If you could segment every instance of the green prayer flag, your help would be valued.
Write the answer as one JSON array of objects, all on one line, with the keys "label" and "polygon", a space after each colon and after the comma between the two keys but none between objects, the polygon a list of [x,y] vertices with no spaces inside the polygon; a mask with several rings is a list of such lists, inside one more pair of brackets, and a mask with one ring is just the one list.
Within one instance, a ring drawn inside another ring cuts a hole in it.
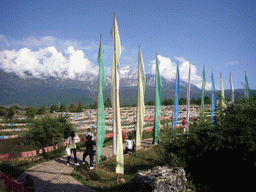
[{"label": "green prayer flag", "polygon": [[160,129],[160,124],[161,106],[162,95],[161,78],[159,68],[159,61],[157,57],[156,62],[156,87],[155,104],[155,126],[154,124],[155,137],[154,139],[155,143],[159,143]]},{"label": "green prayer flag", "polygon": [[104,61],[103,55],[104,51],[102,45],[101,41],[98,55],[99,69],[99,90],[98,95],[99,99],[98,106],[98,119],[97,124],[98,122],[97,131],[97,161],[96,163],[98,166],[102,150],[105,137],[105,122],[104,105],[103,96],[103,92],[102,92],[105,80]]}]

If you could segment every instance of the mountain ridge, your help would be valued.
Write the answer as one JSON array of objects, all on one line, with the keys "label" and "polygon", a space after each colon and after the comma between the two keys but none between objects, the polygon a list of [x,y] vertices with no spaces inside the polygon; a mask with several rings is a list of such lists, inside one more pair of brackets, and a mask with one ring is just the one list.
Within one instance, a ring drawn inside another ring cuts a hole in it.
[{"label": "mountain ridge", "polygon": [[[89,75],[84,78],[88,80],[81,81],[77,79],[72,80],[70,79],[56,79],[50,77],[46,79],[31,78],[23,79],[14,74],[6,73],[0,70],[0,105],[4,105],[17,104],[23,106],[31,106],[40,107],[41,105],[50,106],[53,104],[64,103],[66,106],[76,102],[77,103],[80,101],[87,106],[97,101],[98,80],[98,76]],[[120,105],[131,105],[136,103],[137,93],[137,71],[129,67],[120,72]],[[155,100],[155,77],[152,73],[147,73],[146,76],[145,97],[145,101]],[[162,99],[174,99],[175,89],[175,81],[166,79],[162,76]],[[105,85],[103,89],[104,101],[108,98],[110,98],[111,88],[111,79],[110,75],[106,75]],[[201,89],[192,84],[191,85],[191,99],[193,98],[197,99],[201,97]],[[184,81],[181,81],[179,96],[179,98],[186,98],[187,87],[188,83]],[[244,95],[244,90],[238,88],[235,92],[236,99]],[[230,97],[230,90],[225,90],[225,97]],[[205,96],[211,97],[211,91],[205,91]]]}]

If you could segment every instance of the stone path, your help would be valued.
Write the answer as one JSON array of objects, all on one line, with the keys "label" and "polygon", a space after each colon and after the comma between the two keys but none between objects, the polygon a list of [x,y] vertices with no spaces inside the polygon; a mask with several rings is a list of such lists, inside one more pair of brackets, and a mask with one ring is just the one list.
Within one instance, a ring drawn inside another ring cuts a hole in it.
[{"label": "stone path", "polygon": [[[70,162],[70,166],[66,165],[67,160],[67,156],[62,157],[51,161],[36,165],[36,166],[32,167],[22,174],[16,181],[23,184],[26,175],[28,174],[32,176],[34,184],[35,190],[38,192],[71,192],[75,191],[76,192],[80,191],[87,192],[96,192],[88,187],[84,186],[73,178],[71,174],[75,166],[73,155],[72,153]],[[102,151],[102,155],[107,156],[107,157],[112,156],[112,146],[107,146],[109,147],[104,147]],[[152,138],[150,139],[146,139],[142,141],[142,146],[148,146],[152,145]],[[82,160],[83,152],[77,152],[78,163],[81,164]],[[89,162],[89,156],[87,156],[85,161]],[[124,148],[127,146],[124,144]]]}]

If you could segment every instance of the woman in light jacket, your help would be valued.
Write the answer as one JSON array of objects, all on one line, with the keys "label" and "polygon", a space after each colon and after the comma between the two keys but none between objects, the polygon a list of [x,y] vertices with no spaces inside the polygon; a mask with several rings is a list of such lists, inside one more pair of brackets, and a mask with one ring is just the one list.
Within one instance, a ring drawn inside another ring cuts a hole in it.
[{"label": "woman in light jacket", "polygon": [[[72,150],[74,153],[75,165],[79,165],[79,163],[77,163],[76,150],[76,144],[74,144],[80,141],[80,139],[77,134],[73,131],[72,131],[70,135],[70,138],[69,136],[67,140],[67,144],[69,147],[72,154]],[[69,166],[70,156],[68,156],[67,163],[68,167]]]}]

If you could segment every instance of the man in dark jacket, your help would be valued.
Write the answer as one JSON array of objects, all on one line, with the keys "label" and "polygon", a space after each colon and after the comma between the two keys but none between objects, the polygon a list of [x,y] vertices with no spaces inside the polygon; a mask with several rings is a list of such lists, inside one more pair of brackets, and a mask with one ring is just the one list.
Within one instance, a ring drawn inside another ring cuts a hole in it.
[{"label": "man in dark jacket", "polygon": [[85,164],[85,159],[87,155],[89,155],[90,161],[90,169],[94,169],[93,165],[94,155],[95,151],[94,153],[93,145],[96,145],[96,143],[93,139],[92,141],[92,137],[93,136],[89,135],[86,137],[87,141],[85,141],[86,151],[84,151],[83,158],[83,164]]}]

